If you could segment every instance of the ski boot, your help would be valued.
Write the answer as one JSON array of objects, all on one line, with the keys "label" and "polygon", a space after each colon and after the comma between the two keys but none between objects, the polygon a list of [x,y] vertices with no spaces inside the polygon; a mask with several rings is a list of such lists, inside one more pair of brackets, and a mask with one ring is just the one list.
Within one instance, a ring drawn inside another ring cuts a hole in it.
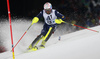
[{"label": "ski boot", "polygon": [[39,47],[35,46],[30,50],[35,51],[39,49],[37,48]]},{"label": "ski boot", "polygon": [[37,51],[38,49],[37,45],[36,47],[35,45],[34,47],[28,50],[28,52]]},{"label": "ski boot", "polygon": [[39,47],[40,49],[45,48],[45,43],[47,43],[43,40],[40,46]]},{"label": "ski boot", "polygon": [[28,50],[32,49],[32,45],[31,43],[27,49]]},{"label": "ski boot", "polygon": [[31,44],[28,49],[27,47],[27,50],[31,50],[35,51],[39,49],[37,48],[39,47],[35,46],[33,48]]}]

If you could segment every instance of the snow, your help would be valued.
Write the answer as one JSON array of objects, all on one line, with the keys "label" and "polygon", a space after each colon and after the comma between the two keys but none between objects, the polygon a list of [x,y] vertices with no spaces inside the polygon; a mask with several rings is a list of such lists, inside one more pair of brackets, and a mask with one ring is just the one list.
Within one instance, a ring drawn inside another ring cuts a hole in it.
[{"label": "snow", "polygon": [[[25,47],[26,49],[29,45],[38,34],[37,33],[41,33],[40,32],[42,28],[42,24],[41,26],[42,23],[39,24],[39,23],[35,24],[34,24],[23,38],[20,43],[19,43],[15,49],[15,59],[100,59],[100,33],[95,32],[88,30],[84,29],[84,30],[77,31],[69,34],[65,34],[59,35],[57,37],[58,32],[57,34],[58,30],[57,30],[55,34],[54,33],[48,42],[47,41],[46,48],[38,50],[39,51],[36,51],[28,53],[22,53],[25,51]],[[20,24],[16,22],[16,23],[14,22],[12,23],[13,27],[14,43],[16,43],[28,27],[31,23],[30,21],[26,21],[24,22],[20,22]],[[4,27],[0,28],[2,29],[6,28],[7,29],[4,30],[7,32],[5,32],[2,30],[3,37],[1,38],[5,39],[6,44],[7,42],[6,46],[8,49],[8,51],[0,54],[0,59],[13,59],[12,56],[12,52],[10,52],[11,48],[10,46],[11,46],[10,38],[9,36],[11,35],[5,35],[7,36],[3,35],[9,33],[9,30],[7,28],[8,28],[10,27],[8,26],[9,27],[6,26],[3,24]],[[96,26],[96,27],[89,28],[92,29],[96,30],[100,32],[100,26]],[[60,41],[58,40],[60,35],[61,39]],[[6,24],[8,25],[8,23]],[[36,33],[34,33],[35,31]],[[37,26],[34,26],[35,25]]]}]

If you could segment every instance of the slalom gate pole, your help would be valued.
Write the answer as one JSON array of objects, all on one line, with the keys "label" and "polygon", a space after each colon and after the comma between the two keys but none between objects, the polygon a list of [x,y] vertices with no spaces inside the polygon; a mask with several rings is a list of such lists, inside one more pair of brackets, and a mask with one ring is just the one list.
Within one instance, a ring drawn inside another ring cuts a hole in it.
[{"label": "slalom gate pole", "polygon": [[77,27],[78,27],[89,30],[95,32],[99,33],[100,32],[92,29],[87,28],[77,25],[66,22],[63,23],[67,23],[70,24]]},{"label": "slalom gate pole", "polygon": [[29,29],[33,24],[31,24],[22,36],[12,49],[14,49],[24,36],[27,32]]},{"label": "slalom gate pole", "polygon": [[11,39],[12,47],[12,51],[13,59],[15,59],[14,51],[13,44],[13,36],[12,31],[11,18],[10,9],[9,0],[7,0],[8,13],[9,19],[10,29]]}]

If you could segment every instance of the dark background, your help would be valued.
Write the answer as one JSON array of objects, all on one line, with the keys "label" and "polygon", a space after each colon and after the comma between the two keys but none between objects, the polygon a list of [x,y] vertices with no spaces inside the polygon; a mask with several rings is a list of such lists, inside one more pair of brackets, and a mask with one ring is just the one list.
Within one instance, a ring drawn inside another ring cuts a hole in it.
[{"label": "dark background", "polygon": [[[52,5],[56,6],[55,5],[58,5],[60,3],[60,0],[56,1],[55,0],[9,0],[10,1],[10,10],[11,10],[11,16],[13,17],[13,16],[19,16],[19,17],[31,17],[30,14],[34,13],[34,15],[33,16],[36,16],[37,13],[39,13],[43,9],[43,6],[45,2],[49,2],[52,3]],[[7,14],[7,0],[0,0],[0,17],[6,17],[8,14]],[[36,13],[36,12],[38,12]],[[35,10],[35,11],[34,10]],[[37,11],[36,11],[37,10]]]},{"label": "dark background", "polygon": [[[68,20],[70,22],[75,21],[73,22],[79,24],[84,25],[82,24],[89,25],[89,26],[93,23],[98,23],[98,19],[100,18],[100,4],[98,4],[98,2],[100,3],[100,1],[98,0],[8,0],[10,1],[10,5],[11,17],[14,18],[31,18],[31,19],[36,16],[39,12],[43,10],[43,6],[46,2],[50,2],[52,5],[54,9],[55,9],[64,15],[65,15],[67,21]],[[7,0],[0,0],[0,18],[6,18],[8,17],[7,6]],[[96,6],[94,4],[95,2]]]}]

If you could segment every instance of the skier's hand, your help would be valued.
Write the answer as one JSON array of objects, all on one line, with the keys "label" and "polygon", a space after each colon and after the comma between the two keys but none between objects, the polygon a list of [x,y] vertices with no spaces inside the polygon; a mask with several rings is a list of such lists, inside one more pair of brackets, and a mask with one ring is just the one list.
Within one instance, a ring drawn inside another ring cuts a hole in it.
[{"label": "skier's hand", "polygon": [[55,19],[55,22],[58,24],[65,23],[62,19]]},{"label": "skier's hand", "polygon": [[38,17],[34,17],[32,20],[32,24],[36,23],[40,20],[39,19]]}]

